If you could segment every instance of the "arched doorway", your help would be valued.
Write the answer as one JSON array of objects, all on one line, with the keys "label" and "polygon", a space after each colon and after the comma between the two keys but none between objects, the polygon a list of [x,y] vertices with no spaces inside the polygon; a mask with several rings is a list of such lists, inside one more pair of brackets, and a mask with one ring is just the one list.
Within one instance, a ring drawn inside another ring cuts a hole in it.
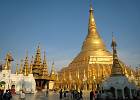
[{"label": "arched doorway", "polygon": [[124,88],[124,94],[125,98],[128,97],[126,98],[130,98],[130,89],[127,87]]},{"label": "arched doorway", "polygon": [[111,92],[113,97],[115,98],[115,89],[116,88],[112,87],[110,88],[110,92]]},{"label": "arched doorway", "polygon": [[117,89],[117,98],[120,100],[121,99],[122,100],[123,98],[123,93],[122,89]]}]

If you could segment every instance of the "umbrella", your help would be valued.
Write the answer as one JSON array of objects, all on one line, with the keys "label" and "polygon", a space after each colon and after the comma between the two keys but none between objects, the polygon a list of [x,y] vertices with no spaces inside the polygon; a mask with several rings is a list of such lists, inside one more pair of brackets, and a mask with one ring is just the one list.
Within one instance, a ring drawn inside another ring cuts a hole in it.
[{"label": "umbrella", "polygon": [[3,80],[2,82],[1,80],[0,85],[5,84],[6,84]]}]

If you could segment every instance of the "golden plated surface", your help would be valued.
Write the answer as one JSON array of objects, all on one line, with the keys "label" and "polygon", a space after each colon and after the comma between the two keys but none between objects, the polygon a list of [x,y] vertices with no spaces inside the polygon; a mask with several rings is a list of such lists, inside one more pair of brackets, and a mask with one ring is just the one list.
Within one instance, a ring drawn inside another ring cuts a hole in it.
[{"label": "golden plated surface", "polygon": [[[105,45],[101,37],[97,31],[95,20],[93,14],[93,9],[90,5],[89,16],[88,33],[84,41],[80,52],[67,67],[63,68],[62,69],[59,73],[59,86],[60,88],[73,89],[83,89],[85,90],[98,89],[99,84],[106,78],[110,76],[112,72],[111,73],[113,61],[113,57],[112,53],[107,50]],[[122,66],[122,72],[123,74],[127,74],[128,78],[130,76],[130,72],[127,71],[130,69],[130,68],[120,61],[120,65]],[[135,74],[133,73],[132,73],[133,75]]]}]

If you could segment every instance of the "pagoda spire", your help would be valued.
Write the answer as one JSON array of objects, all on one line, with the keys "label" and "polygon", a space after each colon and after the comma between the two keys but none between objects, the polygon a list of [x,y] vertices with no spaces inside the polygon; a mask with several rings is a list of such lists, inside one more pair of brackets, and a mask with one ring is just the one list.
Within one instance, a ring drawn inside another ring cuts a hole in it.
[{"label": "pagoda spire", "polygon": [[55,74],[54,63],[53,61],[52,65],[51,74]]},{"label": "pagoda spire", "polygon": [[48,76],[48,68],[46,56],[46,52],[44,50],[44,55],[43,66],[43,70],[42,75],[44,76]]},{"label": "pagoda spire", "polygon": [[55,80],[56,76],[55,78],[55,71],[54,66],[54,62],[52,63],[52,67],[51,71],[50,76],[52,80]]},{"label": "pagoda spire", "polygon": [[44,67],[46,67],[48,69],[46,56],[46,52],[44,50],[44,58],[43,63]]},{"label": "pagoda spire", "polygon": [[112,42],[111,46],[113,50],[113,62],[111,75],[125,75],[123,73],[123,69],[118,58],[117,53],[117,49],[116,51],[117,44],[113,35],[112,36]]},{"label": "pagoda spire", "polygon": [[34,57],[32,55],[30,66],[30,72],[28,73],[32,74],[32,70],[34,59]]},{"label": "pagoda spire", "polygon": [[21,58],[20,65],[20,69],[19,73],[22,74],[23,74],[23,60]]},{"label": "pagoda spire", "polygon": [[24,64],[24,75],[27,76],[28,76],[29,72],[29,68],[28,57],[28,51],[26,51],[26,56]]},{"label": "pagoda spire", "polygon": [[38,45],[36,54],[34,62],[35,63],[41,64],[41,53],[40,46]]},{"label": "pagoda spire", "polygon": [[88,30],[88,34],[84,42],[83,43],[82,49],[83,53],[84,51],[99,50],[99,49],[105,51],[103,50],[107,51],[105,45],[102,40],[102,39],[97,31],[96,25],[93,12],[92,3],[91,1],[90,5],[89,16]]},{"label": "pagoda spire", "polygon": [[16,64],[16,75],[20,74],[19,73],[18,68],[18,64]]}]

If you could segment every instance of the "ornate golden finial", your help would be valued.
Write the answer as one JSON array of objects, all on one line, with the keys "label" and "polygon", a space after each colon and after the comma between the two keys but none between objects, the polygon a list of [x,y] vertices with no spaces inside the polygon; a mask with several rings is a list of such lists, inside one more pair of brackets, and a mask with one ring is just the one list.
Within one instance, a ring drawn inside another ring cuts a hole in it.
[{"label": "ornate golden finial", "polygon": [[114,35],[112,38],[112,42],[111,46],[113,50],[113,60],[112,71],[111,75],[124,75],[123,72],[122,66],[121,65],[117,56],[117,52],[116,48],[117,44],[115,40]]},{"label": "ornate golden finial", "polygon": [[18,73],[23,74],[23,59],[21,59],[20,63],[21,61],[20,66],[20,72]]},{"label": "ornate golden finial", "polygon": [[28,51],[26,51],[26,56],[24,64],[24,75],[27,76],[28,76],[29,72],[29,68],[28,57]]},{"label": "ornate golden finial", "polygon": [[90,0],[91,4],[90,2],[89,18],[88,29],[88,34],[83,44],[82,49],[83,53],[85,51],[97,50],[101,49],[99,50],[107,51],[105,46],[98,32],[97,31],[96,25],[93,13],[92,3]]},{"label": "ornate golden finial", "polygon": [[92,2],[92,0],[90,4],[90,8],[89,13],[90,11],[89,20],[89,30],[90,32],[94,31],[95,33],[96,29],[96,25],[93,14]]},{"label": "ornate golden finial", "polygon": [[90,11],[93,11],[92,4],[92,0],[90,0]]},{"label": "ornate golden finial", "polygon": [[16,64],[16,75],[20,74],[19,73],[18,68],[18,64]]}]

